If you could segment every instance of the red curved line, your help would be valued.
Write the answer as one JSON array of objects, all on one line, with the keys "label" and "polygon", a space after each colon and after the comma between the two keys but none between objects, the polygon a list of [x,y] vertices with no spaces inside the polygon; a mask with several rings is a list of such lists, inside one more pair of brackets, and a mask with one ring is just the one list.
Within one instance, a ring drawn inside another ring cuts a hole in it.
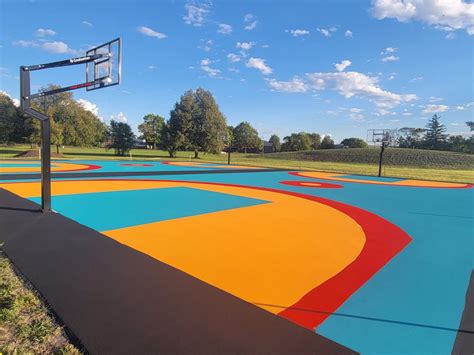
[{"label": "red curved line", "polygon": [[[474,185],[472,184],[466,184],[463,186],[426,186],[404,185],[399,185],[395,183],[390,183],[378,182],[377,184],[373,184],[372,185],[392,186],[401,187],[405,187],[428,188],[446,188],[451,189],[468,188],[472,188]],[[288,172],[288,174],[295,176],[302,177],[310,179],[324,180],[337,181],[352,183],[354,183],[371,184],[371,183],[370,182],[366,182],[350,181],[339,180],[327,178],[319,177],[311,177],[303,175],[301,172]]]},{"label": "red curved line", "polygon": [[[280,184],[283,184],[293,186],[309,188],[343,188],[343,186],[338,184],[324,183],[320,182],[302,181],[280,181]],[[313,185],[307,185],[305,184],[310,184],[312,183],[316,184],[319,186]]]},{"label": "red curved line", "polygon": [[101,166],[90,164],[84,164],[80,163],[77,165],[85,165],[86,167],[84,168],[76,169],[62,170],[52,171],[53,173],[56,172],[73,172],[91,170],[100,169],[103,167]]}]

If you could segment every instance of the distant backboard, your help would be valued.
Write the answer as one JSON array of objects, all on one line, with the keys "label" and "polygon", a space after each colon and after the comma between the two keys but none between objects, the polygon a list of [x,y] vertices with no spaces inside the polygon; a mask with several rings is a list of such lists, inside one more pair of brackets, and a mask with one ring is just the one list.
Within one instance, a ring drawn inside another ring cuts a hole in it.
[{"label": "distant backboard", "polygon": [[102,55],[102,57],[86,64],[86,82],[96,82],[96,84],[87,87],[87,91],[98,89],[119,84],[121,80],[121,42],[120,38],[118,38],[99,46],[91,49],[86,52],[86,56]]},{"label": "distant backboard", "polygon": [[367,132],[367,141],[368,143],[372,143],[375,145],[382,145],[388,146],[392,145],[395,141],[396,137],[395,136],[396,130],[392,129],[369,129]]}]

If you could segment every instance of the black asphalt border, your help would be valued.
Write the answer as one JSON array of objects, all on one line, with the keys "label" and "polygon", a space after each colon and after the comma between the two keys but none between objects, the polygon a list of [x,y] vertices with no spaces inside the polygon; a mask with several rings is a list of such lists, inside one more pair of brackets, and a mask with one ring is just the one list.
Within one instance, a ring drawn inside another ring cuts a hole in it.
[{"label": "black asphalt border", "polygon": [[3,249],[18,270],[36,289],[71,333],[77,338],[90,354],[140,354],[149,353],[172,354],[182,353],[197,354],[348,354],[355,353],[345,347],[203,282],[183,272],[156,260],[57,213],[40,213],[39,205],[0,188],[0,218],[1,234],[0,241],[4,243]]},{"label": "black asphalt border", "polygon": [[461,331],[458,332],[453,349],[452,354],[455,355],[474,354],[474,272],[472,270],[469,284],[468,289],[466,293],[466,298],[464,311],[462,317],[459,328]]},{"label": "black asphalt border", "polygon": [[[122,172],[78,172],[56,173],[51,174],[52,178],[57,179],[67,179],[109,177],[124,177],[147,176],[167,176],[180,175],[223,174],[248,173],[284,172],[295,170],[287,169],[217,169],[215,170],[195,170],[173,171],[144,171]],[[41,179],[41,173],[25,173],[23,174],[0,174],[0,181],[8,182],[9,180],[14,181],[18,180]]]}]

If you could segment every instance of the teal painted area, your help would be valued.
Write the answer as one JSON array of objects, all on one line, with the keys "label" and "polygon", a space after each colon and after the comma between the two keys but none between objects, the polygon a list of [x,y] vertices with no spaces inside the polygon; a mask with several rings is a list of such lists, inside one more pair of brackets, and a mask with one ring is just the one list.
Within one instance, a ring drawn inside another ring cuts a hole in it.
[{"label": "teal painted area", "polygon": [[347,178],[359,180],[365,181],[364,180],[369,181],[388,182],[386,183],[394,182],[398,182],[403,181],[406,179],[393,178],[383,177],[381,178],[372,176],[352,175],[345,175],[341,176],[337,176],[340,178]]},{"label": "teal painted area", "polygon": [[17,168],[24,167],[37,167],[41,166],[40,163],[20,163],[16,164],[6,163],[0,163],[0,169],[3,168],[14,168],[19,167]]},{"label": "teal painted area", "polygon": [[[52,203],[54,210],[80,223],[99,231],[104,231],[166,220],[191,216],[237,208],[246,207],[267,203],[267,201],[183,187],[169,188],[94,193],[53,196]],[[40,203],[40,197],[30,199],[36,202]]]}]

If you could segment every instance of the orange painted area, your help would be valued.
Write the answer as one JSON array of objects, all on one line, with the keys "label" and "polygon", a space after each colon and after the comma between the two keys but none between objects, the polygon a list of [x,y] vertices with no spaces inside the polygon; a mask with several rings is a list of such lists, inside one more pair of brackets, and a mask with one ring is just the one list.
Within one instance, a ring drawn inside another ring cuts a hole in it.
[{"label": "orange painted area", "polygon": [[161,163],[164,164],[168,165],[177,166],[200,167],[226,169],[263,169],[260,167],[247,166],[235,165],[224,165],[216,164],[216,166],[209,166],[210,164],[214,164],[214,163],[192,162],[176,162],[167,161]]},{"label": "orange painted area", "polygon": [[[53,161],[51,165],[55,165],[51,169],[52,172],[66,172],[86,170],[91,170],[100,168],[99,166],[87,164],[78,164],[66,162],[61,162]],[[0,167],[0,172],[5,173],[19,173],[38,172],[42,171],[40,166],[34,167],[20,167],[22,166],[14,167]],[[27,163],[34,163],[37,161],[27,161],[29,162],[21,161],[17,161],[5,160],[0,162],[0,164],[5,163],[5,164],[14,165],[18,164],[19,165]]]},{"label": "orange painted area", "polygon": [[400,181],[389,182],[369,180],[356,179],[352,178],[344,177],[344,174],[340,174],[319,172],[290,172],[291,175],[310,178],[329,180],[367,184],[385,185],[394,186],[420,187],[437,188],[470,188],[473,186],[470,184],[441,182],[416,180],[408,179]]},{"label": "orange painted area", "polygon": [[[270,203],[248,207],[170,220],[103,232],[111,238],[179,269],[212,285],[252,303],[271,304],[281,307],[261,306],[271,312],[278,313],[285,307],[290,307],[313,289],[339,273],[357,258],[365,244],[364,231],[354,219],[336,209],[324,204],[273,191],[226,185],[185,182],[150,181],[57,181],[53,182],[52,190],[54,195],[153,188],[186,187],[264,200]],[[39,183],[19,183],[15,184],[4,184],[0,186],[24,197],[30,197],[39,195]]]}]

